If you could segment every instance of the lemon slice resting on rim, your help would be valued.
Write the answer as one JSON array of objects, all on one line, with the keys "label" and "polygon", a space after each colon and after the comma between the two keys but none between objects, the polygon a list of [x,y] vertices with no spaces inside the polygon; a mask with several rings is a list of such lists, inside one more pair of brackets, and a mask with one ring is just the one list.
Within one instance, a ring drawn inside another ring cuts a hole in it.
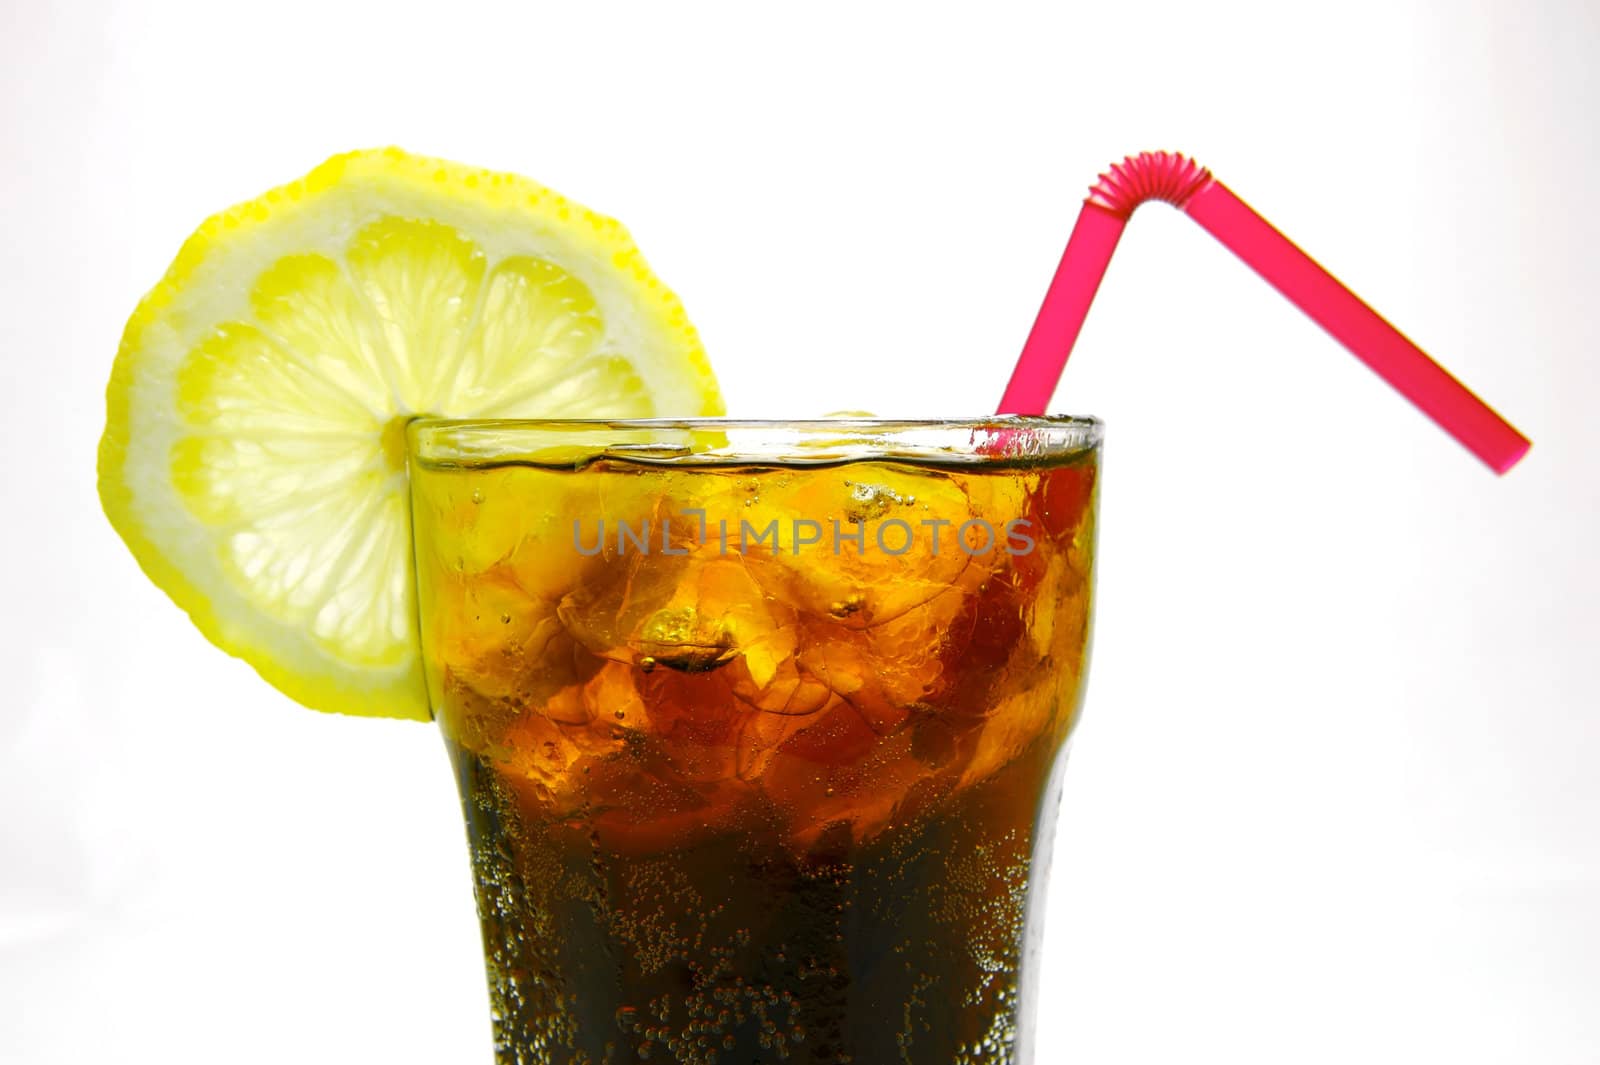
[{"label": "lemon slice resting on rim", "polygon": [[719,414],[722,402],[702,348],[678,301],[651,273],[623,227],[530,181],[386,149],[336,156],[300,180],[207,220],[127,324],[108,390],[108,418],[99,453],[99,491],[105,511],[144,569],[208,637],[297,701],[321,710],[428,719],[414,604],[404,425],[412,416],[625,418]]}]

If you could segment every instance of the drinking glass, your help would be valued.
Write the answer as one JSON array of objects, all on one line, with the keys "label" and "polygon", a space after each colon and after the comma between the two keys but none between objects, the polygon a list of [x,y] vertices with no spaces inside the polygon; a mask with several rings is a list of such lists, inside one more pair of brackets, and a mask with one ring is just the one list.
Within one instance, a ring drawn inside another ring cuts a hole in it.
[{"label": "drinking glass", "polygon": [[964,421],[415,421],[409,431],[420,617],[430,698],[460,785],[487,964],[497,1060],[504,1063],[761,1062],[956,1065],[1027,1062],[1046,875],[1064,751],[1079,712],[1089,646],[1100,427],[1092,418],[1005,418]]}]

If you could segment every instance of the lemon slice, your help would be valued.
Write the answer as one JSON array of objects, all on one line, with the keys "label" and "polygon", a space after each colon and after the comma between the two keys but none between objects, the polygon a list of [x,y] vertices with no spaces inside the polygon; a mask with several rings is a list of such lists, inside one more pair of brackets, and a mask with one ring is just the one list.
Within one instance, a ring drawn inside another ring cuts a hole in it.
[{"label": "lemon slice", "polygon": [[387,150],[338,155],[302,179],[212,218],[202,225],[128,322],[108,390],[108,419],[99,454],[99,490],[107,515],[148,574],[217,646],[242,658],[293,699],[319,710],[428,719],[416,622],[404,430],[409,417],[681,417],[722,413],[718,390],[700,344],[677,299],[652,275],[623,227],[525,179]]}]

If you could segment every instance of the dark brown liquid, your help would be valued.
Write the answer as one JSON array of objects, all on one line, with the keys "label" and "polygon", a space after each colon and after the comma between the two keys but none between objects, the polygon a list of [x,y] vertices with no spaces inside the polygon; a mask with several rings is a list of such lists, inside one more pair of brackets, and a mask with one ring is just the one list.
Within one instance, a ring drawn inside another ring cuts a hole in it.
[{"label": "dark brown liquid", "polygon": [[[873,1065],[991,1065],[1026,1062],[1029,919],[1053,802],[1052,771],[1077,714],[1090,621],[1094,464],[1088,456],[1055,466],[939,469],[869,461],[829,468],[656,469],[608,460],[574,471],[525,467],[417,472],[415,512],[421,616],[432,699],[458,772],[471,840],[500,1062],[573,1065],[651,1061],[699,1065],[780,1062]],[[765,543],[724,536],[746,525],[776,530]],[[977,527],[1029,530],[1023,544]],[[653,529],[630,546],[617,529]]]},{"label": "dark brown liquid", "polygon": [[855,844],[842,824],[798,857],[755,826],[698,840],[690,847],[638,855],[607,851],[582,823],[552,821],[527,803],[480,759],[453,747],[465,808],[490,975],[498,1061],[566,1065],[654,1061],[728,1065],[782,1061],[805,1065],[995,1065],[1014,1062],[1023,984],[1023,933],[1029,890],[1042,891],[1042,877],[1031,878],[1040,805],[1056,801],[1046,788],[1055,751],[1042,741],[988,779],[931,804],[922,815]]}]

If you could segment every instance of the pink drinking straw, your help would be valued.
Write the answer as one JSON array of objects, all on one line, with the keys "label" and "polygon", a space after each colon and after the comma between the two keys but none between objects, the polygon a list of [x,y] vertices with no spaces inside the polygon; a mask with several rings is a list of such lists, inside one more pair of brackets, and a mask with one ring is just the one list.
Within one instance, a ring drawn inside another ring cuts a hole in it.
[{"label": "pink drinking straw", "polygon": [[1185,212],[1451,435],[1499,474],[1507,472],[1528,450],[1531,442],[1202,167],[1180,153],[1156,152],[1126,158],[1101,176],[1088,195],[1000,405],[1000,414],[1042,414],[1054,391],[1121,234],[1134,210],[1149,199],[1162,200]]}]

